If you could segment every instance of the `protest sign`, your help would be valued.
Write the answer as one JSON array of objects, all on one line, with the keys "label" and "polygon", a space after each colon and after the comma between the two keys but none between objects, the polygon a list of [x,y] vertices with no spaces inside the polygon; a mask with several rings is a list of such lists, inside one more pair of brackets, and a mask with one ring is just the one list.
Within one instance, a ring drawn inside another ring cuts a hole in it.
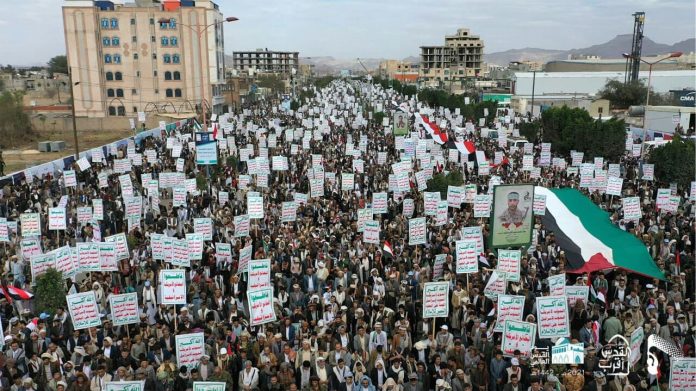
[{"label": "protest sign", "polygon": [[281,222],[287,223],[296,221],[297,217],[297,202],[293,201],[282,202]]},{"label": "protest sign", "polygon": [[570,337],[570,328],[568,316],[568,302],[564,295],[559,297],[541,297],[537,298],[537,322],[540,338]]},{"label": "protest sign", "polygon": [[30,262],[32,281],[35,282],[37,277],[43,274],[50,268],[56,268],[56,258],[54,253],[48,253],[46,254],[38,254],[31,257]]},{"label": "protest sign", "polygon": [[380,230],[380,225],[379,221],[369,220],[364,222],[363,229],[363,242],[371,244],[379,244]]},{"label": "protest sign", "polygon": [[56,208],[49,208],[49,230],[64,230],[67,228],[66,219],[66,208],[54,207]]},{"label": "protest sign", "polygon": [[235,216],[233,222],[235,230],[233,235],[236,237],[244,237],[249,236],[250,228],[250,219],[248,214],[246,215]]},{"label": "protest sign", "polygon": [[423,290],[423,318],[430,318],[447,317],[449,314],[449,282],[425,282]]},{"label": "protest sign", "polygon": [[487,194],[482,195],[476,195],[474,198],[474,218],[489,218],[491,210],[492,202],[492,196]]},{"label": "protest sign", "polygon": [[491,228],[491,248],[504,247],[516,247],[527,246],[531,243],[532,229],[533,211],[534,185],[500,185],[495,187],[493,199],[493,214]]},{"label": "protest sign", "polygon": [[485,296],[492,300],[497,301],[499,295],[506,293],[507,282],[505,272],[494,270],[491,274],[485,286],[484,291]]},{"label": "protest sign", "polygon": [[202,256],[204,247],[204,243],[203,236],[199,234],[195,233],[187,233],[185,236],[187,241],[188,249],[189,260],[202,260]]},{"label": "protest sign", "polygon": [[641,357],[641,349],[645,334],[642,326],[635,329],[631,334],[629,342],[629,346],[630,352],[629,357],[630,365],[634,367]]},{"label": "protest sign", "polygon": [[417,245],[426,243],[426,220],[424,216],[419,218],[415,218],[409,219],[409,245]]},{"label": "protest sign", "polygon": [[460,208],[461,204],[463,201],[464,188],[460,186],[453,186],[449,185],[447,193],[447,206],[454,208]]},{"label": "protest sign", "polygon": [[139,315],[139,309],[137,293],[133,292],[134,293],[128,293],[115,295],[113,294],[109,296],[109,301],[112,318],[111,318],[113,326],[118,326],[138,323],[140,322]]},{"label": "protest sign", "polygon": [[201,356],[206,355],[205,344],[205,337],[203,332],[196,333],[175,335],[176,357],[178,367],[185,366],[189,368],[197,368],[199,365]]},{"label": "protest sign", "polygon": [[110,242],[97,242],[99,258],[99,267],[100,271],[105,272],[111,271],[113,272],[118,271],[118,265],[116,247],[116,243]]},{"label": "protest sign", "polygon": [[508,281],[518,282],[520,277],[521,250],[506,250],[498,249],[498,259],[497,270],[504,272]]},{"label": "protest sign", "polygon": [[565,295],[566,277],[565,273],[560,273],[562,274],[552,275],[548,277],[548,281],[550,296],[561,296]]},{"label": "protest sign", "polygon": [[264,213],[263,196],[254,196],[252,197],[247,197],[247,207],[249,218],[260,218],[260,219],[264,218]]},{"label": "protest sign", "polygon": [[80,330],[92,327],[96,327],[101,325],[99,310],[94,291],[87,291],[89,292],[78,293],[66,296],[66,300],[68,309],[74,330]]},{"label": "protest sign", "polygon": [[146,391],[145,386],[145,381],[131,381],[122,380],[118,381],[114,381],[106,382],[103,391]]},{"label": "protest sign", "polygon": [[231,243],[225,243],[215,242],[215,249],[216,259],[220,262],[229,263],[232,261],[231,256],[232,256],[231,249]]},{"label": "protest sign", "polygon": [[606,194],[620,197],[621,195],[623,183],[623,179],[618,177],[609,176],[607,179]]},{"label": "protest sign", "polygon": [[626,197],[622,198],[624,218],[625,220],[636,221],[640,220],[642,217],[642,212],[640,206],[640,201],[639,197]]},{"label": "protest sign", "polygon": [[381,192],[379,193],[373,193],[372,198],[372,208],[373,214],[384,214],[388,212],[388,196],[386,192]]},{"label": "protest sign", "polygon": [[654,179],[654,164],[643,164],[642,167],[643,174],[642,179],[648,181],[653,181]]},{"label": "protest sign", "polygon": [[193,387],[192,391],[226,391],[226,382],[198,381],[193,381]]},{"label": "protest sign", "polygon": [[503,295],[498,295],[497,312],[497,318],[494,329],[494,332],[503,332],[505,320],[522,321],[523,314],[524,310],[525,296]]},{"label": "protest sign", "polygon": [[510,357],[514,356],[516,350],[519,350],[522,356],[527,357],[531,356],[531,351],[535,343],[537,326],[533,323],[511,320],[506,320],[504,326],[501,347],[504,356]]},{"label": "protest sign", "polygon": [[686,390],[696,390],[696,358],[691,357],[687,358],[681,358],[673,357],[671,360],[670,370],[669,377],[670,375],[669,389],[677,391]]},{"label": "protest sign", "polygon": [[585,306],[588,304],[589,290],[589,286],[584,285],[582,286],[573,285],[564,287],[565,293],[566,298],[567,296],[569,306],[574,308],[576,301],[581,300]]},{"label": "protest sign", "polygon": [[484,247],[482,231],[480,226],[475,226],[471,227],[463,227],[461,230],[461,234],[462,240],[469,241],[474,241],[477,243],[476,252],[480,254],[484,252]]},{"label": "protest sign", "polygon": [[442,226],[448,223],[448,208],[447,201],[442,201],[438,202],[436,217],[434,226]]},{"label": "protest sign", "polygon": [[84,272],[101,271],[100,254],[100,247],[99,243],[82,242],[76,244],[77,250],[77,258],[80,271]]},{"label": "protest sign", "polygon": [[64,278],[71,278],[75,276],[78,271],[78,265],[75,258],[73,258],[71,248],[67,245],[56,249],[51,252],[55,254],[55,267],[57,271],[61,272]]},{"label": "protest sign", "polygon": [[267,288],[271,286],[271,263],[270,259],[254,259],[248,261],[248,290],[255,290],[263,288]]},{"label": "protest sign", "polygon": [[20,219],[21,233],[23,237],[35,237],[41,236],[41,232],[40,215],[39,213],[20,213]]},{"label": "protest sign", "polygon": [[477,242],[472,240],[460,240],[455,242],[456,256],[456,274],[474,273],[478,272],[478,259]]},{"label": "protest sign", "polygon": [[265,289],[251,290],[247,290],[247,295],[250,312],[250,325],[255,326],[276,321],[276,315],[273,306],[273,288],[263,288]]},{"label": "protest sign", "polygon": [[204,241],[212,241],[213,231],[213,226],[211,218],[194,218],[194,232],[202,235]]},{"label": "protest sign", "polygon": [[437,211],[437,206],[441,198],[440,193],[438,192],[424,192],[424,210],[426,216],[432,216],[436,215]]},{"label": "protest sign", "polygon": [[546,195],[539,194],[535,194],[534,196],[533,209],[533,213],[536,215],[540,216],[544,216],[546,211]]},{"label": "protest sign", "polygon": [[341,176],[341,190],[344,191],[352,191],[354,187],[354,174],[352,173],[342,173]]},{"label": "protest sign", "polygon": [[185,270],[181,269],[164,269],[160,271],[160,282],[161,304],[168,305],[183,305],[187,304],[187,291],[185,274]]}]

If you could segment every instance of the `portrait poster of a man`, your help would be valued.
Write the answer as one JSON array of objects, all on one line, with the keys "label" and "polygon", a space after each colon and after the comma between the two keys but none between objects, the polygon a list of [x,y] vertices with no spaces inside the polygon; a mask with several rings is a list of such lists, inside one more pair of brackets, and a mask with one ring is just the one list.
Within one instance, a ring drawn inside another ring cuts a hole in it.
[{"label": "portrait poster of a man", "polygon": [[533,213],[532,209],[534,194],[534,189],[533,185],[501,185],[494,188],[493,216],[491,238],[491,247],[515,247],[529,245],[531,242],[532,233]]}]

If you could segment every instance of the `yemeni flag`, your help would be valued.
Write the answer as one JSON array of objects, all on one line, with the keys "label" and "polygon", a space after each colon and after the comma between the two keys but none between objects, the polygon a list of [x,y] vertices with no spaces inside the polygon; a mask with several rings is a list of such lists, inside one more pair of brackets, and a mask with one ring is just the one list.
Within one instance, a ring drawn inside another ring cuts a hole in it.
[{"label": "yemeni flag", "polygon": [[217,140],[218,136],[218,130],[219,126],[218,123],[213,123],[213,140]]},{"label": "yemeni flag", "polygon": [[383,244],[383,254],[386,256],[394,258],[394,252],[392,247],[390,243],[386,240],[385,240]]},{"label": "yemeni flag", "polygon": [[476,150],[475,146],[473,142],[468,140],[464,140],[466,141],[455,141],[454,143],[457,149],[462,155],[467,156],[476,152]]},{"label": "yemeni flag", "polygon": [[656,265],[643,243],[634,236],[620,229],[611,223],[608,213],[600,208],[576,189],[549,189],[537,186],[534,194],[546,195],[546,216],[541,216],[544,226],[555,234],[556,240],[566,255],[568,262],[568,272],[576,274],[591,273],[602,270],[622,269],[653,278],[664,280],[664,275]]},{"label": "yemeni flag", "polygon": [[422,125],[428,134],[432,137],[434,141],[440,145],[442,145],[448,142],[448,136],[446,131],[441,129],[436,125],[434,121],[430,121],[427,117],[419,113],[415,113],[415,125]]},{"label": "yemeni flag", "polygon": [[8,300],[10,302],[13,300],[19,300],[21,301],[30,300],[35,296],[29,292],[22,289],[11,286],[7,286],[4,282],[1,288],[3,292],[3,294]]}]

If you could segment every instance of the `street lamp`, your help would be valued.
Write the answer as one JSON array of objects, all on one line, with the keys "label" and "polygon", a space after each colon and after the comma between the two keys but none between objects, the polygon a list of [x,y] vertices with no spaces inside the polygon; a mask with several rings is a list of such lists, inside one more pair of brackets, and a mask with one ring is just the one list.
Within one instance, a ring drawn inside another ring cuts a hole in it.
[{"label": "street lamp", "polygon": [[637,59],[642,62],[649,65],[649,71],[646,98],[644,118],[643,125],[643,135],[642,142],[646,141],[646,137],[648,129],[647,122],[647,107],[649,106],[649,102],[651,86],[651,76],[653,65],[668,59],[673,58],[677,58],[682,56],[683,52],[673,52],[668,55],[655,61],[650,62],[638,57],[637,58],[628,53],[623,53],[622,56],[627,59]]},{"label": "street lamp", "polygon": [[77,129],[76,122],[75,105],[74,90],[73,92],[74,86],[80,85],[79,81],[73,83],[71,67],[68,67],[68,74],[70,87],[71,105],[72,123],[74,140],[75,156],[75,161],[79,160],[79,151]]},{"label": "street lamp", "polygon": [[[656,61],[650,62],[643,59],[639,57],[637,59],[644,63],[649,65],[649,69],[648,86],[645,106],[649,105],[650,92],[652,67],[656,64],[665,60],[672,58],[676,58],[682,56],[683,52],[674,52]],[[623,53],[622,56],[627,59],[636,59],[635,57],[628,53]]]},{"label": "street lamp", "polygon": [[[208,28],[227,22],[234,22],[240,20],[236,17],[226,17],[225,19],[206,25],[190,25],[182,23],[177,24],[188,28],[197,35],[199,50],[199,57],[201,62],[200,83],[201,107],[202,124],[207,127],[207,118],[204,106],[205,98],[204,88],[205,82],[205,73],[203,70],[203,58],[204,58],[202,46],[202,40],[203,34]],[[171,20],[170,18],[160,18],[157,23],[164,24],[169,24]]]}]

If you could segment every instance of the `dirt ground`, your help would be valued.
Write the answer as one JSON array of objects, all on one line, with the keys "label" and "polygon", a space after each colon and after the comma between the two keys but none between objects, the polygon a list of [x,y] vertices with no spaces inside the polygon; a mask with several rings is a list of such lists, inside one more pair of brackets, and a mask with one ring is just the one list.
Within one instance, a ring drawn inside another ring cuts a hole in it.
[{"label": "dirt ground", "polygon": [[[28,141],[22,144],[19,148],[13,149],[3,150],[3,157],[6,164],[4,171],[5,175],[50,161],[74,154],[74,137],[72,131],[63,132],[46,130],[47,131],[37,131],[38,135],[32,137],[37,141]],[[131,130],[123,130],[121,131],[78,131],[78,145],[81,152],[90,149],[110,143],[127,137],[133,134]],[[60,152],[38,152],[38,141],[64,141],[66,145],[66,149]]]}]

